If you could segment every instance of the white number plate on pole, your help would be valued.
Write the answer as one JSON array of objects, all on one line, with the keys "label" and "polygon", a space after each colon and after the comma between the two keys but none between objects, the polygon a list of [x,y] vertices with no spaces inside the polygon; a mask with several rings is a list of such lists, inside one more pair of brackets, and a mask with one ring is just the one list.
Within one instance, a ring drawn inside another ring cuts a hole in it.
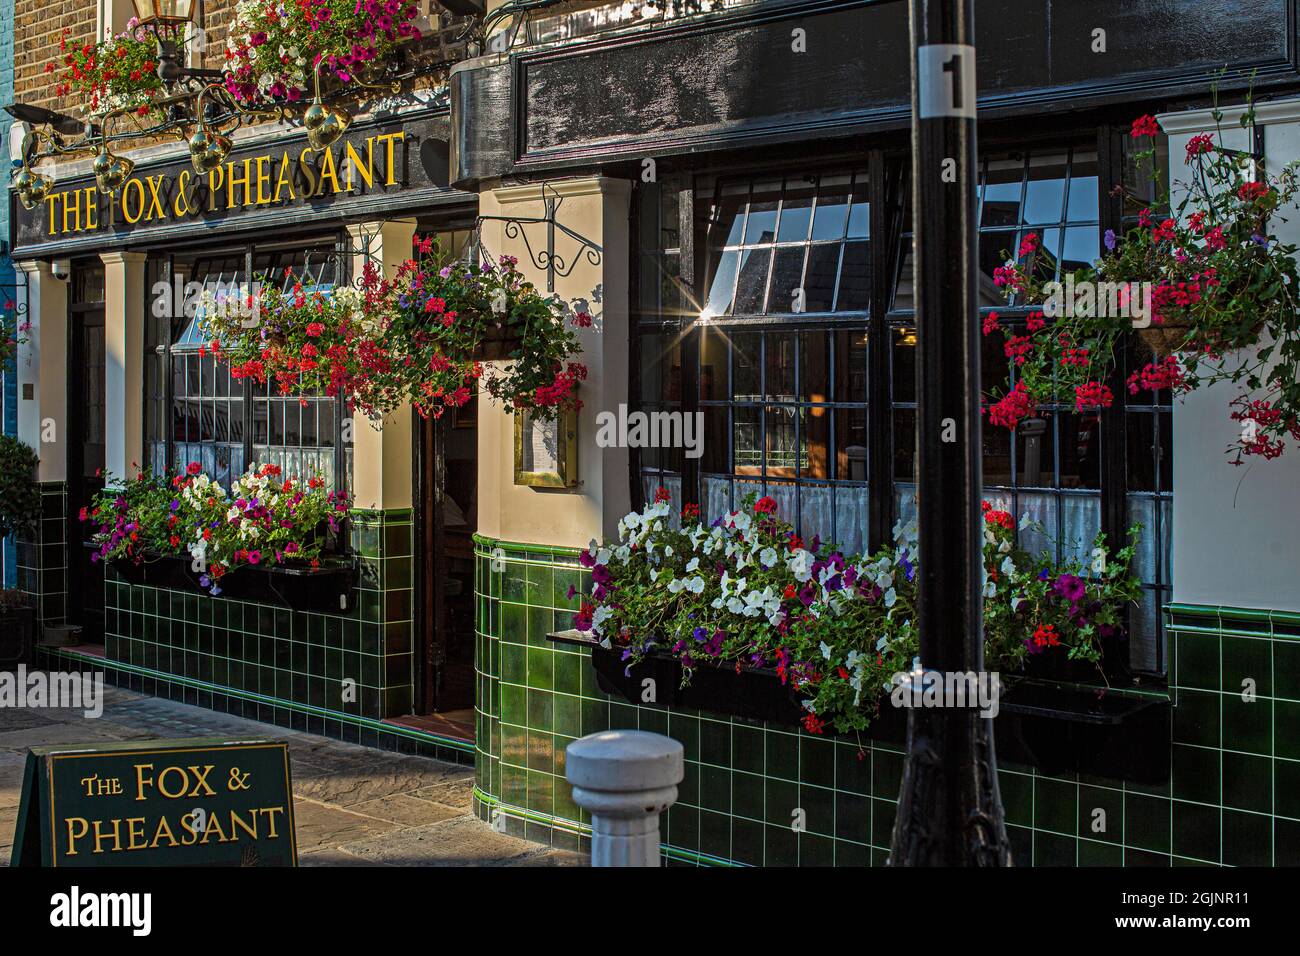
[{"label": "white number plate on pole", "polygon": [[918,47],[919,118],[955,117],[976,118],[975,48],[969,45],[935,44]]}]

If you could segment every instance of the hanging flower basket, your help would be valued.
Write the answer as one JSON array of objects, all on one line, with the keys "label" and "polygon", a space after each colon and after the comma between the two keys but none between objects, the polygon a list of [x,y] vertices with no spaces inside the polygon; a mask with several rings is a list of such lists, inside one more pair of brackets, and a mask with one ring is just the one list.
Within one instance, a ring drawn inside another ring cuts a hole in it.
[{"label": "hanging flower basket", "polygon": [[[1132,329],[1153,360],[1135,371],[1126,384],[1130,392],[1167,390],[1180,393],[1221,382],[1236,382],[1241,392],[1229,404],[1229,418],[1242,424],[1240,437],[1228,447],[1238,465],[1248,456],[1277,458],[1288,441],[1300,441],[1300,395],[1293,385],[1300,376],[1300,279],[1295,260],[1297,248],[1268,230],[1300,201],[1300,163],[1266,174],[1252,156],[1221,146],[1221,138],[1207,132],[1191,137],[1187,146],[1184,197],[1169,216],[1158,216],[1149,205],[1140,209],[1137,224],[1123,238],[1107,230],[1103,257],[1055,283],[1056,264],[1033,232],[1023,238],[1016,254],[995,270],[994,280],[1016,304],[1041,307],[1021,325],[1002,324],[996,312],[984,317],[984,335],[1001,334],[1011,378],[991,396],[987,411],[992,425],[1013,428],[1045,403],[1073,404],[1081,414],[1112,406],[1115,398],[1108,385],[1120,339]],[[1154,118],[1146,115],[1133,122],[1132,138],[1146,142],[1161,132]]]},{"label": "hanging flower basket", "polygon": [[302,0],[293,4],[237,3],[226,37],[227,88],[235,97],[249,102],[267,99],[292,102],[309,97],[318,64],[325,77],[346,87],[357,82],[372,85],[382,77],[388,63],[399,54],[399,45],[421,36],[413,22],[419,15],[419,5],[411,0]]},{"label": "hanging flower basket", "polygon": [[502,257],[495,263],[463,262],[445,257],[431,239],[416,238],[416,256],[404,262],[390,280],[368,263],[359,288],[344,286],[322,291],[290,272],[262,279],[254,323],[239,308],[205,308],[205,330],[213,339],[207,348],[230,365],[234,378],[250,377],[286,395],[307,391],[344,396],[372,418],[409,403],[422,414],[435,417],[467,403],[480,387],[509,410],[526,409],[537,419],[552,419],[560,412],[581,406],[575,392],[588,370],[573,358],[580,349],[575,329],[591,325],[591,315],[573,312],[556,296],[542,296],[521,274],[513,257]]},{"label": "hanging flower basket", "polygon": [[1154,324],[1148,327],[1137,330],[1136,335],[1155,360],[1161,361],[1180,352],[1191,332],[1191,326],[1185,323],[1167,322],[1158,325]]},{"label": "hanging flower basket", "polygon": [[[80,99],[82,113],[87,119],[97,120],[115,112],[143,115],[149,114],[164,89],[157,72],[157,46],[154,37],[140,27],[133,16],[122,33],[94,44],[75,45],[69,42],[70,30],[64,29],[60,35],[60,53],[64,69],[58,71],[55,94],[61,96],[76,94]],[[57,73],[53,62],[46,65],[47,73]]]}]

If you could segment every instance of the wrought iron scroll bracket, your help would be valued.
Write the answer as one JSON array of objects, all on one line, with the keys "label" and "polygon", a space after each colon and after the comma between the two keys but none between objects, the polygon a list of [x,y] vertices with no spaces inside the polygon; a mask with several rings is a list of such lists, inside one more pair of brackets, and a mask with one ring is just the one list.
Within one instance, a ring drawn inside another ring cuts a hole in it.
[{"label": "wrought iron scroll bracket", "polygon": [[[545,271],[547,278],[547,293],[555,292],[555,279],[568,277],[579,262],[584,260],[592,266],[601,266],[603,259],[601,246],[560,222],[557,217],[564,198],[548,183],[542,183],[541,188],[545,215],[537,217],[478,216],[466,255],[479,257],[479,261],[491,261],[492,257],[483,244],[482,227],[485,222],[502,222],[504,238],[521,240],[534,268]],[[565,255],[558,254],[556,247],[557,231],[579,244],[577,248]],[[525,226],[545,224],[545,245],[536,247]]]}]

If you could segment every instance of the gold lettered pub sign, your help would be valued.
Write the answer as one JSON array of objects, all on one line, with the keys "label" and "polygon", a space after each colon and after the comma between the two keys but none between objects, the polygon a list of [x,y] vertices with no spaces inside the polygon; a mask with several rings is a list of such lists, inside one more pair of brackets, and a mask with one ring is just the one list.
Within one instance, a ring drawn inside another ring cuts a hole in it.
[{"label": "gold lettered pub sign", "polygon": [[30,211],[15,203],[17,253],[37,255],[48,249],[109,245],[117,239],[162,240],[216,225],[269,225],[318,218],[322,212],[341,214],[431,202],[460,195],[447,188],[447,146],[445,120],[421,115],[398,122],[352,127],[345,136],[321,152],[313,151],[300,136],[286,136],[233,151],[225,163],[206,173],[196,173],[184,152],[174,159],[140,164],[116,194],[100,193],[92,176],[56,183],[40,205]]},{"label": "gold lettered pub sign", "polygon": [[33,748],[28,755],[11,861],[11,866],[296,866],[297,857],[288,750],[283,742],[264,740],[185,739]]}]

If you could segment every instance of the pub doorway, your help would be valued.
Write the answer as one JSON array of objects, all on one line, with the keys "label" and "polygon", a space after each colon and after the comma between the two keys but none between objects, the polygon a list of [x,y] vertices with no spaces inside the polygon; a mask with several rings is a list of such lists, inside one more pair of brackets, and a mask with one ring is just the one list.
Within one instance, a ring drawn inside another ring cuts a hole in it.
[{"label": "pub doorway", "polygon": [[462,739],[473,740],[475,677],[475,570],[473,534],[477,525],[477,397],[466,405],[449,411],[439,419],[417,417],[415,459],[417,496],[415,518],[416,552],[416,690],[415,711],[423,729]]},{"label": "pub doorway", "polygon": [[[447,409],[440,418],[415,416],[413,429],[414,579],[415,679],[412,723],[431,732],[463,740],[474,740],[476,607],[474,541],[478,508],[478,397],[461,407]],[[419,235],[435,235],[440,251],[452,260],[464,259],[473,237],[472,220],[445,217],[420,223]]]},{"label": "pub doorway", "polygon": [[[89,508],[95,495],[104,487],[106,451],[106,364],[104,268],[100,263],[74,262],[69,301],[67,399],[67,496],[68,542],[78,543],[86,539],[89,529],[80,520],[81,508]],[[68,570],[66,619],[69,624],[81,626],[81,644],[100,645],[104,643],[104,564],[90,561],[80,547],[70,549]]]}]

